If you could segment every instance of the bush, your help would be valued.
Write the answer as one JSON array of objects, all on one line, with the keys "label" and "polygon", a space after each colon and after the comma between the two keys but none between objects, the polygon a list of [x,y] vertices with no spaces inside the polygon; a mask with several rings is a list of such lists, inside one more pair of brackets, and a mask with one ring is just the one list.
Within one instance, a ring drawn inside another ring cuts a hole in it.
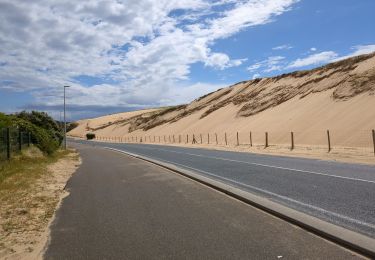
[{"label": "bush", "polygon": [[50,117],[47,113],[43,112],[34,111],[30,112],[23,111],[15,115],[19,118],[30,122],[35,125],[46,130],[47,130],[48,134],[53,138],[60,144],[62,143],[63,137],[62,129],[53,118]]},{"label": "bush", "polygon": [[9,116],[2,113],[0,113],[0,128],[9,127],[12,125],[12,121],[10,117]]},{"label": "bush", "polygon": [[19,128],[22,132],[31,132],[31,142],[39,148],[43,152],[47,154],[51,154],[56,151],[59,147],[61,143],[63,137],[61,132],[58,126],[52,118],[45,113],[37,112],[34,111],[30,113],[26,112],[22,112],[18,114],[14,115],[7,115],[0,113],[0,127],[10,127]]},{"label": "bush", "polygon": [[60,144],[59,140],[56,140],[47,130],[33,124],[23,119],[17,118],[14,122],[14,126],[18,126],[21,130],[22,131],[31,133],[31,139],[32,143],[36,145],[39,149],[45,153],[50,154],[54,152],[59,148]]},{"label": "bush", "polygon": [[87,133],[86,136],[87,140],[91,140],[96,138],[94,137],[96,137],[94,133]]},{"label": "bush", "polygon": [[68,124],[67,125],[67,132],[69,132],[75,128],[78,127],[78,123],[76,122],[72,122]]}]

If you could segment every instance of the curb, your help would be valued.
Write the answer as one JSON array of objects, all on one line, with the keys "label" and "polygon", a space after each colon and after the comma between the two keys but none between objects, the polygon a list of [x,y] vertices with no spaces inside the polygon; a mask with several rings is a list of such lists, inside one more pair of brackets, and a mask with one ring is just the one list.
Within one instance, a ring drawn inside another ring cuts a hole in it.
[{"label": "curb", "polygon": [[162,167],[217,190],[248,204],[289,222],[322,237],[363,255],[375,258],[375,239],[330,223],[309,215],[287,207],[257,195],[239,189],[235,187],[213,179],[203,176],[192,171],[181,168],[169,163],[167,163],[144,156],[108,147],[103,147],[106,149],[125,154],[130,156]]}]

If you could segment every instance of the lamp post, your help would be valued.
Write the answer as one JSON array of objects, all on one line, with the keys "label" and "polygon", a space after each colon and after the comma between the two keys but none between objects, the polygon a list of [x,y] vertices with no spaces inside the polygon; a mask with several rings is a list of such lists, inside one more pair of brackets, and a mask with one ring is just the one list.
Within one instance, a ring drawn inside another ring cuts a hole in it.
[{"label": "lamp post", "polygon": [[66,151],[67,147],[66,132],[66,103],[65,98],[66,100],[65,96],[66,98],[65,92],[66,94],[66,88],[71,87],[69,86],[64,86],[64,148]]}]

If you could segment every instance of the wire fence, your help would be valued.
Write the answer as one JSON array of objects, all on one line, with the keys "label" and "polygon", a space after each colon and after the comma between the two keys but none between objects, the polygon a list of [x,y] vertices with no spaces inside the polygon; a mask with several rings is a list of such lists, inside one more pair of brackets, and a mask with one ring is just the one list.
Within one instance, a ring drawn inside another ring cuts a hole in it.
[{"label": "wire fence", "polygon": [[353,150],[362,152],[367,154],[371,153],[375,156],[375,130],[364,130],[348,133],[344,131],[334,130],[322,130],[320,131],[267,131],[263,132],[257,131],[251,131],[212,133],[184,133],[176,134],[154,135],[129,134],[121,136],[96,136],[95,139],[101,141],[124,143],[139,143],[174,144],[189,144],[209,146],[220,146],[249,148],[254,147],[267,149],[268,148],[283,148],[291,150],[297,149],[318,150],[330,152],[333,151],[348,151]]},{"label": "wire fence", "polygon": [[25,147],[29,147],[31,143],[31,134],[28,132],[23,132],[19,130],[21,129],[10,127],[8,128],[0,128],[0,161],[2,161],[9,160],[12,156],[21,152]]}]

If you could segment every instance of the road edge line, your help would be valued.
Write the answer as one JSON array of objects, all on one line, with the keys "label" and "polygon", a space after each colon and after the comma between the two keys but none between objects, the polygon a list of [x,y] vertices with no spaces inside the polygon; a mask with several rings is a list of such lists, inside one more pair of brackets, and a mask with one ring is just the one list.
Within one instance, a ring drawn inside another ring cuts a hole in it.
[{"label": "road edge line", "polygon": [[144,156],[121,150],[109,147],[103,147],[106,149],[125,154],[132,157],[154,164],[169,170],[193,180],[223,193],[264,211],[273,215],[279,218],[287,221],[319,236],[334,242],[346,248],[366,256],[375,257],[375,239],[330,223],[317,218],[279,204],[270,200],[246,191],[241,190],[233,186],[224,183],[201,175],[189,170],[186,170],[180,167]]}]

